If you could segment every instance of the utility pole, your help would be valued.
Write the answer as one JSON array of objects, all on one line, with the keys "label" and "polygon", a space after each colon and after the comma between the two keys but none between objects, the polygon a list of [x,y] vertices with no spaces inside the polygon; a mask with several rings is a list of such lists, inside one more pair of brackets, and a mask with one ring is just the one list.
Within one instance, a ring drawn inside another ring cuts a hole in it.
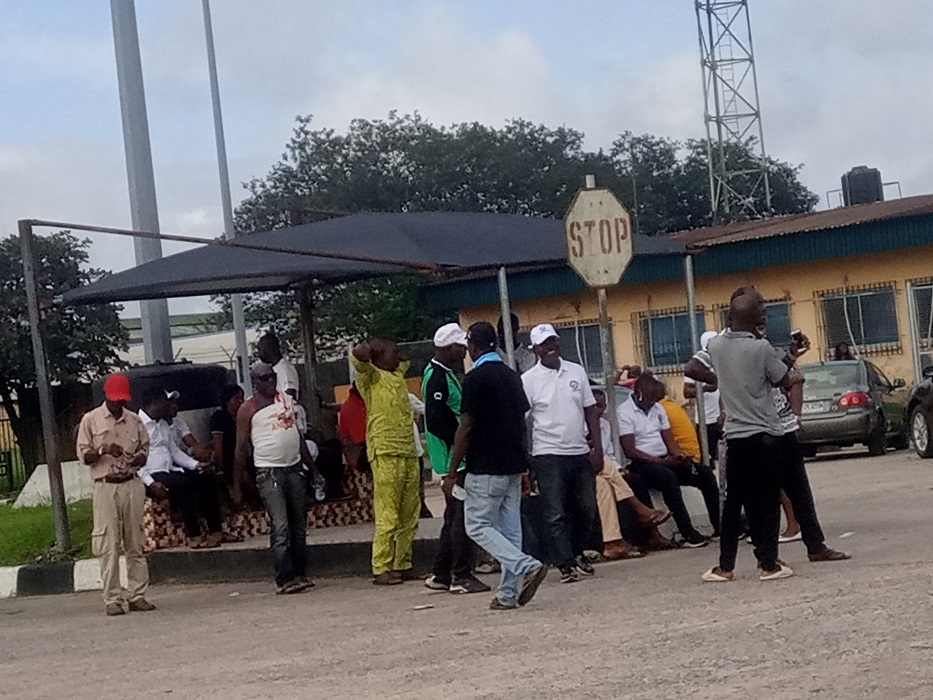
[{"label": "utility pole", "polygon": [[[233,212],[222,113],[216,64],[216,60],[209,0],[202,0],[213,113],[215,136],[224,224],[224,237],[229,239],[236,236],[233,218]],[[237,381],[248,395],[251,390],[249,376],[249,357],[246,336],[244,311],[242,294],[231,294],[231,307],[236,347],[236,363]]]},{"label": "utility pole", "polygon": [[[159,232],[159,223],[149,133],[134,0],[111,0],[111,6],[117,74],[122,120],[132,225],[133,230]],[[140,302],[143,341],[146,362],[170,362],[173,357],[167,300],[161,299]],[[157,239],[134,238],[135,262],[140,265],[162,257],[161,241]]]}]

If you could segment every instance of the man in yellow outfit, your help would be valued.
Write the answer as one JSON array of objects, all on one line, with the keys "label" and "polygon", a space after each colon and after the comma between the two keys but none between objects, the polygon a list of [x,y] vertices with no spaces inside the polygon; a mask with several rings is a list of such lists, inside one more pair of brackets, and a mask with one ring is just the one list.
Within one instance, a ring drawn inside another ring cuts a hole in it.
[{"label": "man in yellow outfit", "polygon": [[351,360],[356,373],[356,385],[367,407],[366,444],[374,481],[375,534],[372,551],[372,567],[375,585],[395,585],[407,580],[421,580],[412,572],[412,549],[420,511],[420,471],[412,427],[413,415],[404,376],[410,363],[402,359],[397,343],[388,339],[376,339],[354,347]]}]

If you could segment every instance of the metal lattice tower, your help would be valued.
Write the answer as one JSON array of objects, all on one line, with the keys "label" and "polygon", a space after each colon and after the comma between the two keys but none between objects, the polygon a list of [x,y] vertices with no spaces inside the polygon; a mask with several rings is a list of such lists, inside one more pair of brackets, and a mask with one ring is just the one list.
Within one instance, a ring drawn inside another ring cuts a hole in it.
[{"label": "metal lattice tower", "polygon": [[[712,216],[714,222],[739,218],[761,218],[771,213],[771,195],[760,110],[747,0],[695,0],[703,77]],[[756,163],[730,163],[727,157],[730,145],[746,144],[751,139],[757,141]]]}]

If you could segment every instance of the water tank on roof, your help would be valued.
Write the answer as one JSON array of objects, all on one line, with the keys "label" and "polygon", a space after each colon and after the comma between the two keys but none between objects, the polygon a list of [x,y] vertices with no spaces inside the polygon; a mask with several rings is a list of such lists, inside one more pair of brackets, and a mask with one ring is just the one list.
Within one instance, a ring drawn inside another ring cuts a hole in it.
[{"label": "water tank on roof", "polygon": [[844,206],[884,201],[881,172],[876,168],[870,168],[864,165],[854,167],[841,177]]},{"label": "water tank on roof", "polygon": [[[186,421],[197,439],[202,442],[210,443],[208,421],[211,413],[219,407],[222,390],[228,384],[235,383],[235,373],[219,365],[209,364],[196,364],[188,362],[132,366],[122,372],[129,377],[133,400],[128,407],[135,412],[140,409],[139,400],[149,387],[156,386],[168,391],[177,390],[180,395],[177,402],[180,416]],[[103,401],[103,377],[92,382],[92,393],[95,406]]]}]

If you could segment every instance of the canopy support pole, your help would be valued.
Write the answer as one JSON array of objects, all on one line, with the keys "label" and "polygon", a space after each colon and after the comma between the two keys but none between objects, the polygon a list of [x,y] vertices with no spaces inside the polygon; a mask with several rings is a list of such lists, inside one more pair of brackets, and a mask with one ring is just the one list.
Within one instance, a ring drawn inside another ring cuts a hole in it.
[{"label": "canopy support pole", "polygon": [[[21,220],[18,224],[28,313],[43,436],[50,488],[56,547],[61,552],[67,552],[71,547],[60,457],[57,442],[58,428],[51,389],[44,335],[44,324],[40,312],[36,266],[37,260],[32,223]],[[83,460],[83,455],[78,455],[79,459]]]},{"label": "canopy support pole", "polygon": [[308,423],[316,432],[322,430],[322,410],[317,379],[316,364],[316,349],[314,337],[313,292],[311,284],[302,284],[296,291],[299,308],[299,326],[303,349],[305,387],[302,404],[307,411]]},{"label": "canopy support pole", "polygon": [[[700,350],[699,334],[696,313],[695,285],[693,263],[693,256],[688,254],[684,259],[684,272],[687,296],[687,302],[690,324],[691,346],[694,353]],[[704,400],[703,383],[698,381],[695,385],[696,389],[696,404],[699,440],[701,449],[701,463],[711,466],[709,458],[710,450],[706,428],[706,418]]]},{"label": "canopy support pole", "polygon": [[510,302],[507,278],[506,267],[503,266],[498,269],[498,284],[500,300],[500,314],[502,319],[503,337],[503,341],[505,345],[506,363],[513,370],[517,370],[515,355],[515,341],[512,330]]}]

